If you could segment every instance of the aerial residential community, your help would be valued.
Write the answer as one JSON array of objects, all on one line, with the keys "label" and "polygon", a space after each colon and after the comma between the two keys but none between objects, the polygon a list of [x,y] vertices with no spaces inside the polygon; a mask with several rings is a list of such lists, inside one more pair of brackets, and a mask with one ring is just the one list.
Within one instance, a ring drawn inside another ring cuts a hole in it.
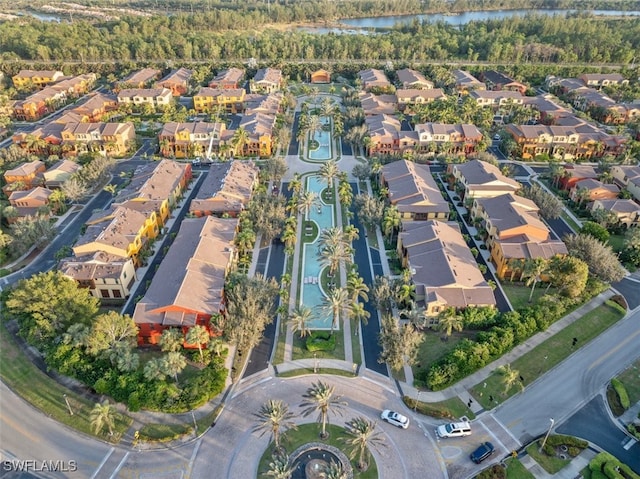
[{"label": "aerial residential community", "polygon": [[154,2],[4,3],[0,0],[0,445],[1,478],[141,478],[477,478],[640,479],[640,66],[640,4],[632,1],[609,5],[506,2],[327,2]]}]

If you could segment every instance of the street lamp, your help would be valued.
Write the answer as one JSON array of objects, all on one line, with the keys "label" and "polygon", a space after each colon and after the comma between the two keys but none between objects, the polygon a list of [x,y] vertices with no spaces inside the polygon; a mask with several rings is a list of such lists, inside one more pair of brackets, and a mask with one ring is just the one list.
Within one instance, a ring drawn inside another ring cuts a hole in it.
[{"label": "street lamp", "polygon": [[415,412],[417,408],[417,404],[419,403],[422,390],[418,390],[418,392],[416,400],[414,404],[414,412]]},{"label": "street lamp", "polygon": [[547,440],[554,425],[554,418],[550,418],[550,425],[544,438],[539,449],[539,452],[542,452]]},{"label": "street lamp", "polygon": [[318,354],[314,353],[314,373],[317,373],[318,366],[318,362],[317,355]]},{"label": "street lamp", "polygon": [[67,394],[63,394],[63,397],[65,401],[67,407],[71,416],[73,415],[73,412],[70,405],[69,401],[67,397]]}]

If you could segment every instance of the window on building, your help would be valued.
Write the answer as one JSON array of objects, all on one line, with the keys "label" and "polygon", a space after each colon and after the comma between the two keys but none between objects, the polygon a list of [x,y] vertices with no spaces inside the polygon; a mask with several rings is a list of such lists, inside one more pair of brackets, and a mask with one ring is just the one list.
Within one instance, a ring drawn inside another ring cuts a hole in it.
[{"label": "window on building", "polygon": [[105,289],[101,289],[100,291],[102,299],[103,298],[110,298],[110,295],[109,290]]},{"label": "window on building", "polygon": [[122,296],[120,290],[113,290],[112,293],[114,298],[122,298]]}]

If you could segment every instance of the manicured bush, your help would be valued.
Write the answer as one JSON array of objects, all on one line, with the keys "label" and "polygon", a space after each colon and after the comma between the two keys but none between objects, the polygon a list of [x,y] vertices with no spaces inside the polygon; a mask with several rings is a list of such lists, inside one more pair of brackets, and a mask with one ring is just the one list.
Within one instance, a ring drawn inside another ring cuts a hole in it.
[{"label": "manicured bush", "polygon": [[573,457],[577,456],[584,449],[588,446],[588,442],[571,436],[561,435],[554,435],[549,436],[545,444],[544,451],[547,455],[553,456],[556,452],[556,448],[563,446],[567,446],[567,453]]},{"label": "manicured bush", "polygon": [[611,379],[611,384],[618,396],[621,405],[624,410],[627,410],[630,406],[630,400],[627,392],[622,382],[615,378]]},{"label": "manicured bush", "polygon": [[307,339],[305,344],[307,349],[312,352],[319,351],[333,351],[335,348],[335,336],[327,332],[317,331],[311,334]]},{"label": "manicured bush", "polygon": [[627,427],[628,432],[633,435],[633,436],[639,440],[640,440],[640,430],[638,430],[634,424],[629,424]]}]

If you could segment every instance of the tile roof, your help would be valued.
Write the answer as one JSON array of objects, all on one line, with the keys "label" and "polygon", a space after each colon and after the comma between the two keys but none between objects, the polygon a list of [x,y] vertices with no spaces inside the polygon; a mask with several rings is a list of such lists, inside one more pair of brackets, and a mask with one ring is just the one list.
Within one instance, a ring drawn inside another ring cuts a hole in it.
[{"label": "tile roof", "polygon": [[416,84],[421,84],[429,88],[434,88],[434,83],[426,79],[426,77],[421,73],[412,69],[407,68],[396,71],[397,78],[400,84],[404,87],[412,86]]},{"label": "tile roof", "polygon": [[189,165],[165,159],[157,163],[148,163],[136,169],[129,185],[120,191],[115,200],[117,203],[136,198],[154,200],[166,200],[172,194],[183,179]]},{"label": "tile roof", "polygon": [[424,294],[426,303],[438,299],[458,309],[471,305],[496,305],[493,291],[484,278],[456,223],[450,223],[430,220],[425,222],[403,222],[400,238],[403,246],[407,251],[414,284],[418,295]]},{"label": "tile roof", "polygon": [[223,219],[211,216],[200,218],[185,219],[182,223],[178,234],[155,275],[154,279],[144,296],[136,306],[133,317],[136,323],[156,323],[166,325],[195,325],[196,314],[209,315],[221,310],[222,293],[224,286],[226,270],[233,256],[233,243],[238,219]]},{"label": "tile roof", "polygon": [[259,174],[259,170],[252,162],[235,160],[229,163],[216,163],[212,164],[202,184],[195,197],[191,202],[189,211],[209,212],[213,214],[229,212],[241,212],[250,200],[254,186]]},{"label": "tile roof", "polygon": [[492,185],[499,185],[505,188],[515,191],[520,189],[521,185],[516,181],[503,175],[497,167],[489,163],[478,160],[472,160],[465,163],[453,165],[453,168],[461,173],[465,180],[467,186]]},{"label": "tile roof", "polygon": [[33,161],[24,163],[10,170],[6,170],[4,174],[5,178],[12,176],[28,176],[34,174],[45,165],[41,160],[35,160]]},{"label": "tile roof", "polygon": [[436,183],[431,174],[429,166],[403,160],[384,165],[381,173],[388,186],[390,202],[398,207],[399,212],[432,213],[449,213],[449,205],[442,195]]},{"label": "tile roof", "polygon": [[143,69],[133,72],[122,80],[121,83],[131,83],[133,84],[146,83],[156,78],[161,74],[160,70],[149,68],[143,68]]}]

